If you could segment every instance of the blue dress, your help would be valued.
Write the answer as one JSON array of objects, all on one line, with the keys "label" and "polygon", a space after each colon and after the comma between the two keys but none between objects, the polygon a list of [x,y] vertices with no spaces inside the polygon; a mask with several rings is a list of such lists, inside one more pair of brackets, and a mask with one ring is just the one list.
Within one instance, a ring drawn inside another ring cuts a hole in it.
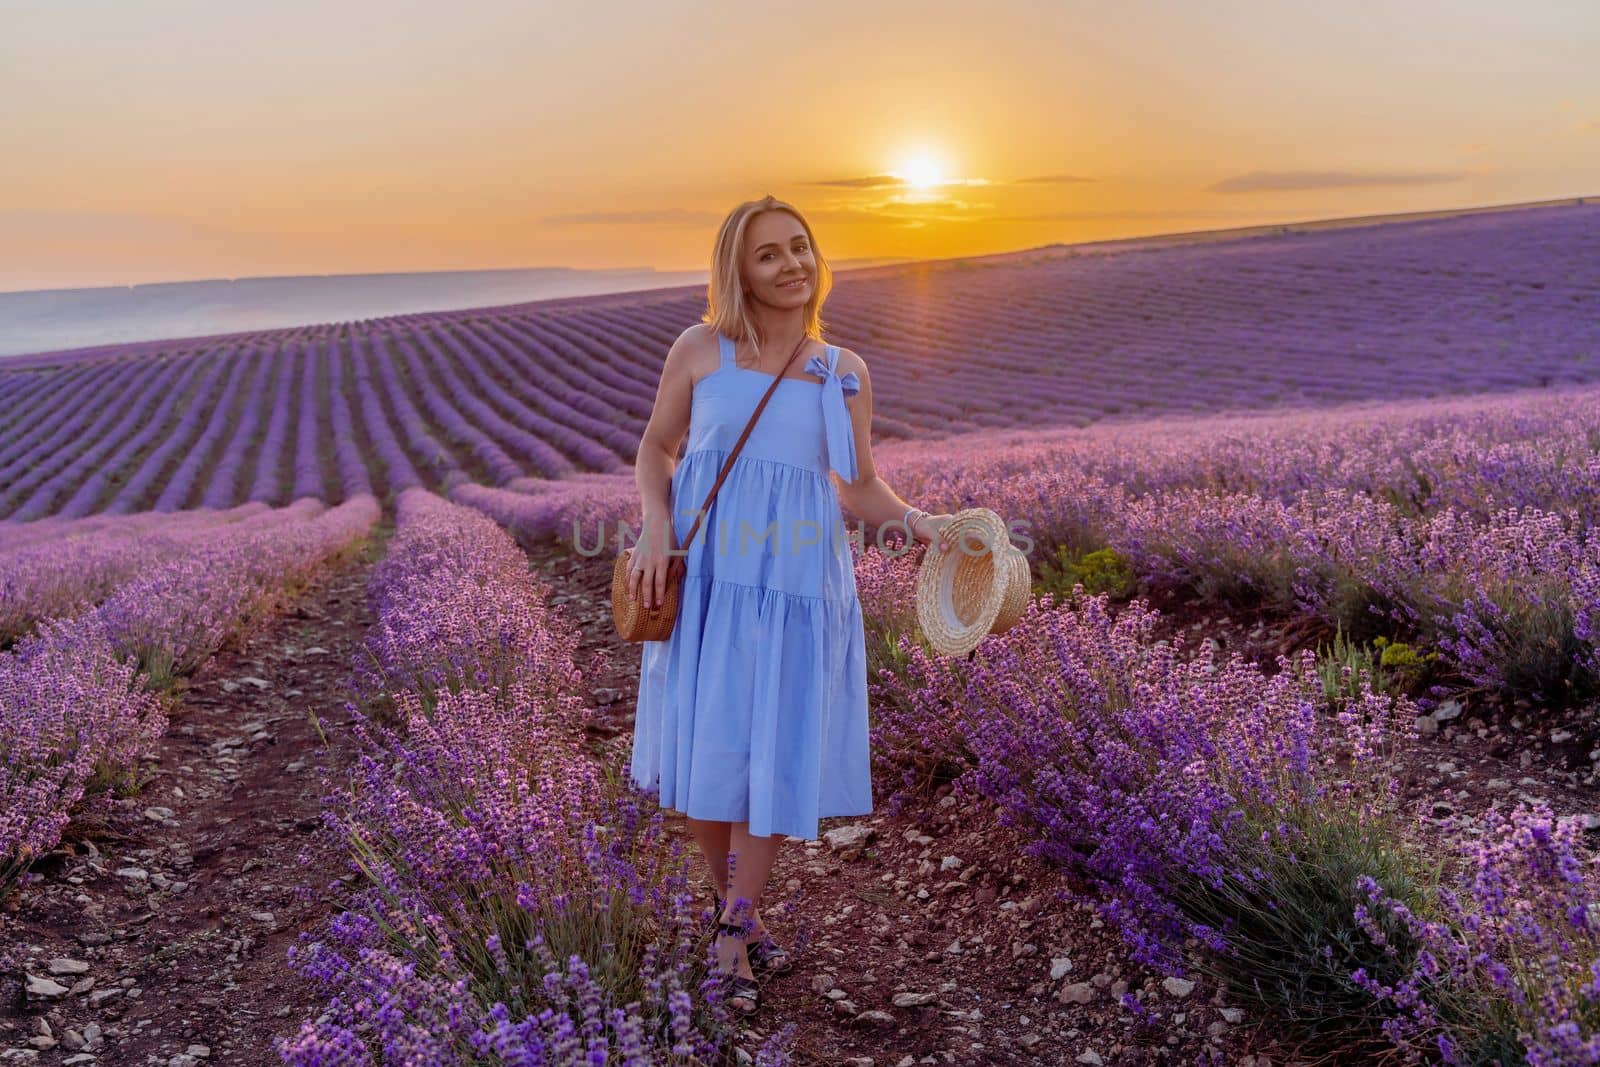
[{"label": "blue dress", "polygon": [[[852,556],[830,467],[850,482],[858,476],[847,396],[860,388],[856,374],[837,375],[838,348],[829,345],[825,356],[811,356],[804,369],[819,380],[784,378],[778,384],[686,551],[678,616],[668,640],[643,642],[630,775],[641,788],[659,788],[660,805],[703,820],[748,822],[750,834],[816,839],[819,818],[872,812],[864,628]],[[694,383],[687,448],[671,479],[670,503],[679,547],[733,446],[775,376],[735,365],[733,341],[719,333],[720,368]]]}]

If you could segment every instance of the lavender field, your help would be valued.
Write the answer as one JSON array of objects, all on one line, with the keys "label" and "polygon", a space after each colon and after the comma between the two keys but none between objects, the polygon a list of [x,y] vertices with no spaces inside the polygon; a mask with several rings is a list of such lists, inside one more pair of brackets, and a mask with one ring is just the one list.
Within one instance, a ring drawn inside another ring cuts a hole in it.
[{"label": "lavender field", "polygon": [[[1110,419],[1446,395],[1600,382],[1600,204],[1580,204],[1103,255],[1070,254],[1013,265],[970,261],[852,273],[827,304],[830,332],[869,360],[876,388],[875,439],[919,442],[973,429],[1086,425]],[[444,492],[465,481],[494,487],[629,470],[669,343],[702,312],[703,293],[686,289],[460,312],[426,314],[0,361],[0,519],[21,520],[288,502],[310,494],[333,503],[367,491],[386,497],[417,485]]]},{"label": "lavender field", "polygon": [[[922,552],[868,530],[855,556],[871,666],[875,814],[834,823],[774,878],[806,889],[794,911],[798,965],[760,1024],[741,1025],[708,965],[707,894],[689,875],[687,839],[622,772],[638,651],[609,632],[610,528],[640,521],[631,465],[669,343],[700,315],[702,294],[675,290],[355,322],[0,361],[0,968],[14,993],[0,1009],[0,1046],[42,1062],[295,1064],[1302,1063],[1600,1064],[1600,205],[1575,205],[1138,250],[962,261],[855,273],[827,303],[828,335],[865,357],[874,378],[876,466],[897,493],[934,512],[988,506],[1025,531],[1034,594],[1020,623],[958,660],[936,656],[916,632],[912,593]],[[337,685],[274,694],[276,712],[315,724],[301,748],[274,750],[252,723],[207,751],[181,747],[213,693],[275,689],[247,650],[258,640],[338,660]],[[317,818],[246,812],[239,754],[296,783]],[[235,819],[265,838],[303,835],[297,863],[235,862],[217,842]],[[327,588],[355,574],[366,615],[348,634]],[[185,929],[182,952],[138,944],[152,915]],[[212,791],[194,788],[200,757],[218,759]]]}]

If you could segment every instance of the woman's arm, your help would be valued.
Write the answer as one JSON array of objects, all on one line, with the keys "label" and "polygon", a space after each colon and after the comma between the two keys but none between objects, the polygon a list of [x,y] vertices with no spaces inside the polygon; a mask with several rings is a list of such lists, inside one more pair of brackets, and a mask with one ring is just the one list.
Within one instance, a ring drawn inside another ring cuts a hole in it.
[{"label": "woman's arm", "polygon": [[[850,410],[857,462],[857,479],[849,484],[838,478],[840,500],[848,510],[875,528],[903,520],[913,505],[902,499],[876,472],[871,453],[872,385],[865,361],[848,349],[841,348],[841,374],[855,369],[861,387],[855,395],[845,398]],[[953,516],[948,514],[930,515],[924,512],[919,518],[914,516],[911,535],[919,541],[930,543],[937,539],[943,551],[949,547],[940,535]],[[843,366],[847,358],[855,365],[849,368]]]},{"label": "woman's arm", "polygon": [[637,451],[635,470],[645,536],[651,531],[670,531],[672,527],[670,492],[671,479],[677,463],[677,452],[688,429],[693,381],[691,369],[700,323],[685,330],[673,344],[665,359],[655,401]]},{"label": "woman's arm", "polygon": [[677,463],[677,452],[689,425],[693,379],[691,368],[704,324],[697,324],[685,330],[673,344],[664,363],[656,399],[638,448],[635,464],[636,481],[641,501],[642,529],[633,553],[627,580],[629,597],[655,607],[663,602],[669,571],[675,561],[668,554],[676,548],[671,503],[671,479]]}]

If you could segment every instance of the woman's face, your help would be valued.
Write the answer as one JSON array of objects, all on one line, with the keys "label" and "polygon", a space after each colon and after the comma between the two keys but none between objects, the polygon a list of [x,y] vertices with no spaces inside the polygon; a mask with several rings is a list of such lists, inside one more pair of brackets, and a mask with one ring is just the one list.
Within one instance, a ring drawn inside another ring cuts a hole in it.
[{"label": "woman's face", "polygon": [[796,218],[784,211],[766,211],[752,219],[746,230],[743,272],[747,291],[751,297],[772,306],[786,309],[805,306],[815,286],[816,262],[804,228]]}]

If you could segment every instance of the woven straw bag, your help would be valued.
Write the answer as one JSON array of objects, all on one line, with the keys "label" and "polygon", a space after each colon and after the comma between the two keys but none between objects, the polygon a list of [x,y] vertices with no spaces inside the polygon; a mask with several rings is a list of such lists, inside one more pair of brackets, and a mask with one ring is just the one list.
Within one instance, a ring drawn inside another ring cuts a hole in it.
[{"label": "woven straw bag", "polygon": [[957,512],[943,531],[957,548],[941,553],[937,541],[930,544],[923,560],[916,585],[916,609],[920,627],[937,653],[952,656],[971,653],[984,636],[1003,633],[1014,625],[1026,608],[1031,590],[1030,573],[1026,556],[1010,543],[1008,530],[1000,516],[988,508],[971,508]]},{"label": "woven straw bag", "polygon": [[[617,557],[614,565],[611,595],[613,618],[619,634],[627,641],[660,641],[670,638],[679,611],[682,579],[687,570],[681,546],[673,546],[661,602],[654,607],[646,607],[646,591],[642,588],[638,601],[628,596],[633,548],[624,549]],[[711,503],[774,391],[806,343],[807,338],[803,336],[785,366],[774,379],[755,409],[737,442],[732,449],[702,505],[684,543],[692,545],[702,519],[708,514]],[[666,529],[655,536],[671,536],[671,521],[669,516]],[[652,532],[646,529],[645,536],[652,536]]]}]

